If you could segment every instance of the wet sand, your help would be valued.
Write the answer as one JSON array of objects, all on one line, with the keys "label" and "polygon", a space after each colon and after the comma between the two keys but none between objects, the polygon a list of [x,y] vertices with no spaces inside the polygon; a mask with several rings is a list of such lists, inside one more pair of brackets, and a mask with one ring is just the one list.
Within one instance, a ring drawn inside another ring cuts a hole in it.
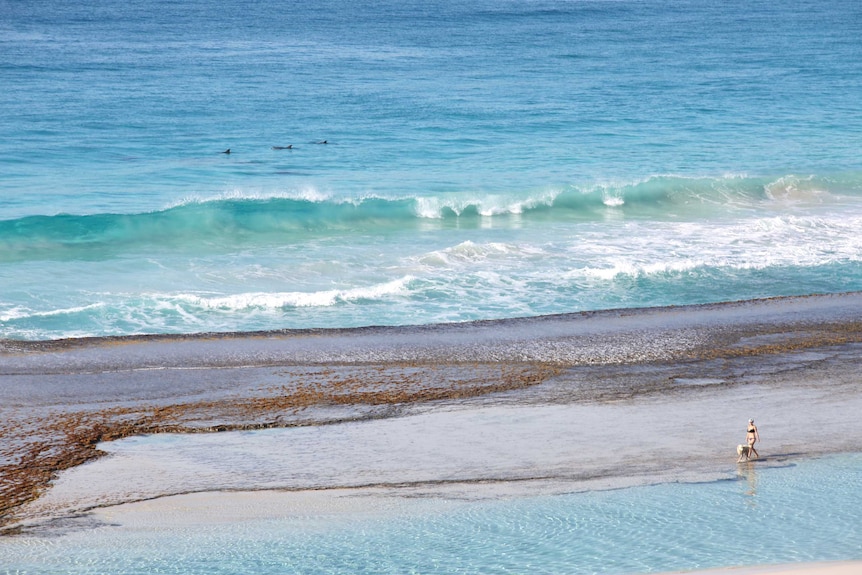
[{"label": "wet sand", "polygon": [[[515,320],[421,327],[88,339],[51,342],[0,342],[0,520],[9,532],[116,504],[197,492],[275,490],[287,493],[357,494],[369,490],[387,494],[454,494],[460,497],[494,497],[539,490],[552,493],[661,481],[692,480],[737,472],[735,445],[743,441],[747,417],[756,417],[762,436],[760,465],[780,465],[794,458],[840,451],[862,451],[862,426],[857,425],[862,399],[857,373],[862,344],[862,294],[842,294],[675,308],[611,311]],[[181,443],[138,441],[132,436],[164,432],[194,433]],[[200,458],[218,446],[218,457]],[[197,433],[234,430],[245,433]]]}]

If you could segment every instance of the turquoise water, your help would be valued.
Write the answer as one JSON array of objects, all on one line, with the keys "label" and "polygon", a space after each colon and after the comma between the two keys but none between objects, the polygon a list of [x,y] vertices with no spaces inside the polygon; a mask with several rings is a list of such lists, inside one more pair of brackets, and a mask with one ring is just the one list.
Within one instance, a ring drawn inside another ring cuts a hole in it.
[{"label": "turquoise water", "polygon": [[[0,338],[36,340],[80,336],[437,323],[622,307],[670,305],[862,289],[862,5],[856,0],[725,1],[601,0],[322,0],[314,2],[161,1],[0,2]],[[627,573],[755,563],[860,558],[860,457],[808,460],[788,469],[759,469],[738,480],[480,503],[412,502],[394,514],[241,522],[152,532],[106,526],[53,538],[0,538],[0,573]]]},{"label": "turquoise water", "polygon": [[0,538],[0,574],[199,573],[313,574],[452,573],[621,574],[756,564],[828,560],[862,559],[862,456],[857,454],[798,461],[786,467],[741,466],[735,479],[695,484],[665,484],[608,491],[496,501],[470,502],[404,500],[403,509],[340,515],[327,514],[163,529],[110,526],[48,538]]},{"label": "turquoise water", "polygon": [[27,2],[0,0],[0,265],[0,338],[31,339],[122,334],[429,323],[862,289],[862,139],[862,7],[854,0],[764,2],[498,0],[261,2]]}]

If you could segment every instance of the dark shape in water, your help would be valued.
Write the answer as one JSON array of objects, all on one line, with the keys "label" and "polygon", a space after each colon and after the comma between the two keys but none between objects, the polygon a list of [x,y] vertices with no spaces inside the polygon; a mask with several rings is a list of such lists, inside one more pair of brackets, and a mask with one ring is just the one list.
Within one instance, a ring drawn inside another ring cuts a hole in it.
[{"label": "dark shape in water", "polygon": [[275,150],[289,150],[293,149],[292,143],[291,145],[285,146],[272,146],[272,149]]}]

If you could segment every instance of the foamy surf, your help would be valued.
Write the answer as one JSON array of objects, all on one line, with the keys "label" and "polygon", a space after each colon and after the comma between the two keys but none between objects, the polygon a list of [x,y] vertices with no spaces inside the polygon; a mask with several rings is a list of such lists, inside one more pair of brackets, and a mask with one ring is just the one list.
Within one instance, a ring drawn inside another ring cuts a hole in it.
[{"label": "foamy surf", "polygon": [[[155,332],[220,331],[452,322],[623,307],[701,303],[761,297],[862,289],[862,201],[842,200],[841,210],[768,206],[694,217],[633,217],[623,214],[594,221],[556,217],[554,212],[499,219],[481,226],[482,216],[427,221],[409,216],[409,203],[399,204],[400,219],[386,221],[387,202],[377,199],[376,207],[348,205],[350,215],[365,209],[365,219],[341,219],[337,229],[312,228],[315,221],[278,213],[298,209],[295,199],[205,203],[193,227],[170,230],[157,214],[138,223],[123,217],[122,230],[133,234],[124,241],[116,230],[51,247],[20,243],[7,255],[7,273],[40,272],[0,294],[0,336],[25,339]],[[56,283],[40,281],[39,277],[59,277],[64,291],[56,294]],[[311,202],[312,215],[329,208]],[[174,223],[186,215],[166,213]],[[74,269],[86,269],[84,275],[68,275]],[[142,248],[143,233],[152,240]],[[89,225],[88,216],[74,224]]]},{"label": "foamy surf", "polygon": [[412,277],[406,277],[373,286],[339,290],[339,289],[310,292],[246,293],[212,297],[190,294],[164,295],[149,295],[154,300],[160,300],[168,302],[178,302],[189,306],[207,310],[215,310],[227,313],[252,309],[278,310],[279,309],[305,307],[329,307],[339,303],[378,299],[396,295],[407,295]]}]

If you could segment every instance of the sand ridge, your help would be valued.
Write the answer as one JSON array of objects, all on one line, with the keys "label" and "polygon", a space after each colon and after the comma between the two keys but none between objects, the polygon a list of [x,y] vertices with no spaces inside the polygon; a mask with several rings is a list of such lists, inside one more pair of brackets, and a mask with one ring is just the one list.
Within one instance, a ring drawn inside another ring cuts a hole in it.
[{"label": "sand ridge", "polygon": [[[565,433],[606,449],[623,449],[645,433],[653,456],[646,468],[663,466],[667,440],[683,444],[699,464],[724,464],[724,447],[739,441],[733,422],[744,421],[755,411],[775,422],[769,434],[773,454],[803,454],[862,449],[862,440],[845,419],[859,407],[860,393],[855,374],[862,336],[862,294],[841,294],[697,306],[600,312],[450,325],[251,334],[114,338],[33,343],[5,342],[0,347],[0,491],[0,522],[10,526],[21,518],[41,514],[38,498],[61,471],[98,457],[115,440],[144,433],[187,433],[315,426],[322,432],[367,420],[369,425],[400,425],[391,421],[408,417],[463,419],[461,427],[469,437],[473,416],[505,404],[511,409],[543,409],[539,421],[556,406],[607,422],[641,417],[641,427],[616,426],[617,434],[601,433],[603,424],[568,428]],[[515,460],[498,478],[623,476],[633,470],[624,457],[640,457],[637,448],[611,463],[594,457],[590,465],[566,455],[566,444],[559,444],[553,457],[538,460],[533,470],[519,469]],[[296,483],[295,489],[363,484],[338,473],[339,481]],[[533,427],[511,432],[544,445],[557,445]],[[79,500],[66,510],[104,505],[97,493],[93,500]],[[455,473],[459,481],[486,480],[494,477]],[[395,471],[374,481],[403,484]],[[710,415],[710,426],[701,425],[690,413]],[[178,486],[155,489],[153,496],[178,492]],[[806,416],[824,419],[814,427],[807,425]],[[420,473],[419,482],[438,480]],[[622,404],[630,410],[610,414]]]}]

